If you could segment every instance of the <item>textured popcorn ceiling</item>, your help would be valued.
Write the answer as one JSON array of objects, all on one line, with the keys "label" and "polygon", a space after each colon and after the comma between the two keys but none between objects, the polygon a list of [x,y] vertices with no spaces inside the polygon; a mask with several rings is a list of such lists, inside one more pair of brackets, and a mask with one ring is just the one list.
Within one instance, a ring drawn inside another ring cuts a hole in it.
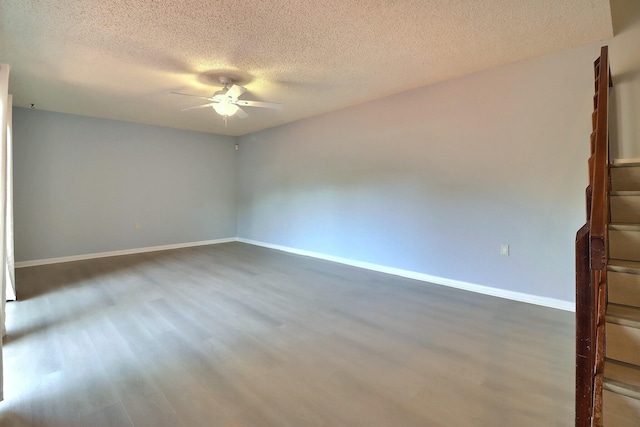
[{"label": "textured popcorn ceiling", "polygon": [[[10,87],[15,105],[26,107],[33,103],[39,109],[232,135],[240,135],[519,60],[611,37],[612,30],[609,0],[263,0],[0,0],[0,61],[11,64]],[[199,99],[172,95],[171,90],[209,96],[220,87],[216,77],[229,74],[250,90],[242,98],[284,103],[283,111],[247,108],[249,119],[231,118],[226,129],[222,119],[211,108],[180,112],[182,108],[198,105]]]}]

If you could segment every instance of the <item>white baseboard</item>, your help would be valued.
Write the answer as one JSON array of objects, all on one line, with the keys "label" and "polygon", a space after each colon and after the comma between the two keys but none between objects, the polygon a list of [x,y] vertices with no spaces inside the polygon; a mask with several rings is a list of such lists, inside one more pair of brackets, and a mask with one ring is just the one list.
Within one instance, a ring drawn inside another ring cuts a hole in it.
[{"label": "white baseboard", "polygon": [[76,261],[108,257],[134,254],[183,248],[233,242],[238,240],[234,237],[232,238],[227,238],[203,241],[164,245],[106,252],[85,254],[72,256],[35,260],[16,262],[14,268],[19,268]]},{"label": "white baseboard", "polygon": [[365,262],[325,254],[311,251],[303,250],[285,246],[271,244],[253,240],[241,238],[236,239],[240,242],[296,254],[325,260],[394,275],[454,288],[506,299],[567,311],[575,312],[575,303],[568,301],[534,295],[501,289],[450,279],[440,277],[412,271]]},{"label": "white baseboard", "polygon": [[501,289],[426,274],[392,267],[314,252],[300,249],[241,238],[225,238],[212,240],[139,248],[55,258],[16,262],[14,268],[19,268],[84,260],[141,253],[233,242],[240,242],[253,245],[334,262],[374,271],[385,273],[440,285],[497,297],[571,312],[575,312],[575,303],[568,301],[534,295]]},{"label": "white baseboard", "polygon": [[640,164],[640,158],[628,158],[624,159],[614,159],[612,163],[617,166]]}]

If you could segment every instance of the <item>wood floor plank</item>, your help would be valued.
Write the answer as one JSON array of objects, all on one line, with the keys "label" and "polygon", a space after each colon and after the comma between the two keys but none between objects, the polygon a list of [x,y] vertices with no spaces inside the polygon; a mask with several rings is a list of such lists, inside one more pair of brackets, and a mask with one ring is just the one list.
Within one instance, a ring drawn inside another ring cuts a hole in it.
[{"label": "wood floor plank", "polygon": [[239,427],[474,426],[573,426],[574,314],[500,299],[239,243],[230,243],[17,269],[18,301],[7,305],[7,337],[5,341],[5,402],[0,404],[0,426],[206,426]]}]

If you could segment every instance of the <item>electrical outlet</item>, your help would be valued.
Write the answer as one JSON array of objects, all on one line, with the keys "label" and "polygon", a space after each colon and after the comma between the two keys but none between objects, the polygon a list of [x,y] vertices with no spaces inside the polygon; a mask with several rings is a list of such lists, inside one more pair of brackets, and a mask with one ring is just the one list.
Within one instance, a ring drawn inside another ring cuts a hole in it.
[{"label": "electrical outlet", "polygon": [[500,247],[501,255],[505,256],[509,256],[509,245],[507,244],[501,244],[501,249]]},{"label": "electrical outlet", "polygon": [[141,229],[141,225],[138,223],[135,224],[135,229],[139,231]]}]

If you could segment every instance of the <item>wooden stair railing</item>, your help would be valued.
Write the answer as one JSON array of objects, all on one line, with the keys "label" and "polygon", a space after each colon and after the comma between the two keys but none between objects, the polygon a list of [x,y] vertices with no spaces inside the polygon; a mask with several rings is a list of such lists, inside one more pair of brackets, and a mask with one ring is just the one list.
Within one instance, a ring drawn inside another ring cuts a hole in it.
[{"label": "wooden stair railing", "polygon": [[586,224],[577,232],[576,239],[576,392],[575,427],[602,427],[602,391],[605,354],[605,319],[607,288],[608,232],[610,212],[609,191],[610,187],[609,166],[608,117],[608,101],[611,84],[608,56],[608,46],[601,48],[601,55],[594,63],[595,84],[594,109],[592,116],[591,155],[589,159],[589,185],[586,190],[587,218]]}]

